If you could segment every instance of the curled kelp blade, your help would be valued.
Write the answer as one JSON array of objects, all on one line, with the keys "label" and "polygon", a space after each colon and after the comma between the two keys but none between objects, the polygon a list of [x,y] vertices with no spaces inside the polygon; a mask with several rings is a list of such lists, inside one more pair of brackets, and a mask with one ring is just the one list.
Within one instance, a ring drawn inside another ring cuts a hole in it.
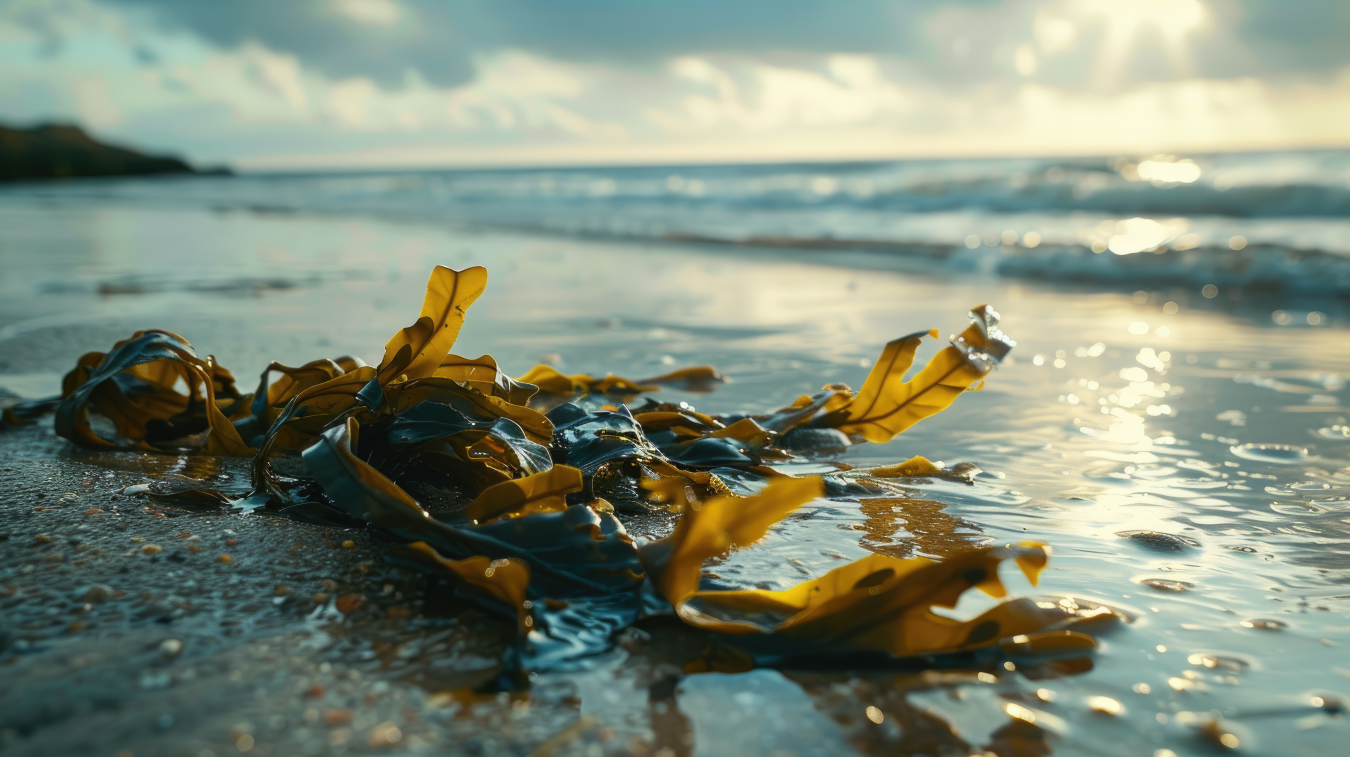
[{"label": "curled kelp blade", "polygon": [[322,383],[305,388],[293,397],[272,421],[265,433],[252,441],[258,450],[253,462],[255,473],[255,485],[260,483],[257,473],[264,466],[271,455],[280,452],[298,452],[312,444],[318,434],[338,420],[353,412],[366,409],[361,394],[374,380],[376,373],[374,367],[360,366]]},{"label": "curled kelp blade", "polygon": [[1058,630],[1072,613],[1026,601],[1005,602],[975,618],[962,621],[933,613],[932,607],[954,607],[962,594],[973,587],[999,598],[1007,593],[997,574],[999,563],[1011,557],[1033,582],[1049,558],[1043,545],[1029,543],[967,550],[938,562],[922,558],[903,559],[874,554],[785,591],[704,591],[691,594],[676,609],[686,623],[712,631],[744,637],[759,648],[780,653],[790,650],[846,650],[883,652],[897,657],[958,652],[996,644],[1001,640]]},{"label": "curled kelp blade", "polygon": [[[246,417],[248,400],[235,389],[233,377],[211,358],[200,359],[185,338],[167,331],[138,331],[130,338],[117,343],[108,354],[90,353],[82,357],[74,370],[64,378],[62,398],[53,421],[58,434],[76,443],[92,447],[147,450],[194,447],[212,454],[249,455],[253,453],[230,422],[232,417]],[[107,438],[95,432],[90,423],[91,412],[108,419],[114,425],[114,438]],[[187,390],[185,395],[175,388],[181,379]]]},{"label": "curled kelp blade", "polygon": [[600,378],[585,374],[566,375],[549,366],[540,363],[515,380],[518,382],[537,386],[541,392],[562,396],[569,396],[577,394],[637,394],[645,392],[655,391],[661,387],[654,385],[645,385],[610,374]]},{"label": "curled kelp blade", "polygon": [[643,385],[652,385],[694,392],[711,392],[719,385],[726,382],[726,378],[712,366],[695,366],[681,369],[662,375],[639,380],[637,383]]},{"label": "curled kelp blade", "polygon": [[[514,404],[500,397],[486,394],[448,378],[433,376],[384,387],[382,396],[386,401],[381,411],[401,417],[409,408],[424,402],[433,402],[450,406],[474,421],[494,422],[499,418],[507,418],[518,424],[531,442],[546,446],[552,441],[554,425],[545,415],[525,405]],[[367,397],[378,402],[380,395],[371,398],[367,391]]]},{"label": "curled kelp blade", "polygon": [[980,383],[1016,344],[998,329],[999,315],[991,308],[983,304],[971,311],[972,324],[961,334],[952,338],[952,344],[940,351],[910,381],[904,381],[904,375],[913,364],[915,353],[925,332],[917,333],[889,343],[856,396],[846,406],[830,411],[812,421],[813,426],[835,428],[847,434],[855,434],[873,442],[886,442],[918,422],[947,408],[958,395]]},{"label": "curled kelp blade", "polygon": [[504,482],[488,488],[464,508],[464,514],[473,524],[487,523],[500,518],[516,518],[543,512],[561,512],[567,509],[566,494],[582,490],[583,483],[581,471],[575,468],[560,465],[543,472],[519,479]]},{"label": "curled kelp blade", "polygon": [[696,508],[691,505],[684,513],[670,536],[643,546],[639,551],[642,562],[660,593],[672,604],[677,605],[688,596],[697,591],[703,562],[737,545],[747,546],[761,539],[769,528],[788,513],[824,493],[820,478],[782,478],[770,482],[759,494],[749,497],[719,497],[703,502]]},{"label": "curled kelp blade", "polygon": [[632,540],[614,516],[597,512],[584,505],[573,505],[560,512],[541,512],[479,526],[457,526],[434,519],[405,490],[355,455],[361,427],[355,417],[327,430],[303,454],[307,469],[327,500],[350,517],[383,530],[395,540],[405,543],[424,541],[447,559],[458,560],[480,555],[495,559],[518,559],[531,566],[531,596],[564,597],[635,587],[642,580],[642,569]]},{"label": "curled kelp blade", "polygon": [[540,390],[536,386],[514,380],[500,370],[494,358],[489,355],[484,355],[470,360],[450,353],[433,373],[434,377],[451,379],[482,393],[498,397],[512,404],[524,405]]},{"label": "curled kelp blade", "polygon": [[466,310],[484,291],[487,281],[487,270],[477,266],[458,272],[443,266],[436,266],[430,277],[419,318],[413,325],[400,330],[386,345],[384,356],[378,368],[378,379],[381,386],[432,376],[446,359],[463,325]]},{"label": "curled kelp blade", "polygon": [[[336,360],[321,359],[296,367],[290,367],[273,361],[261,374],[258,389],[254,392],[250,409],[255,416],[265,420],[268,426],[276,414],[294,397],[306,389],[326,382],[346,372]],[[278,374],[277,380],[272,380],[272,373]]]}]

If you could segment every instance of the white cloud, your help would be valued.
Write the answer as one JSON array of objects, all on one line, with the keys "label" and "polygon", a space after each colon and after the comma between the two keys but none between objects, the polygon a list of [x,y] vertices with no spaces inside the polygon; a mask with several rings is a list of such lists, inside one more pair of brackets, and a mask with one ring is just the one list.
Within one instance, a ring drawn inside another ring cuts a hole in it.
[{"label": "white cloud", "polygon": [[900,113],[907,109],[907,98],[901,90],[883,77],[877,60],[870,56],[830,56],[823,63],[828,75],[811,70],[755,64],[748,65],[752,86],[743,90],[731,74],[701,58],[681,58],[672,62],[671,70],[676,76],[715,89],[716,97],[698,93],[684,97],[677,109],[655,108],[648,112],[649,119],[672,131],[688,131],[699,127],[731,126],[758,132],[798,126],[848,125],[866,122],[888,113]]},{"label": "white cloud", "polygon": [[78,114],[83,122],[94,128],[105,128],[113,126],[122,120],[121,112],[109,93],[108,83],[105,78],[95,75],[87,75],[75,79],[70,83]]},{"label": "white cloud", "polygon": [[[228,159],[258,167],[494,162],[505,163],[835,159],[941,155],[1144,153],[1350,145],[1350,70],[1260,78],[1209,79],[1176,73],[1171,80],[1122,81],[1099,87],[1090,80],[1091,62],[1109,53],[1117,71],[1139,52],[1125,43],[1173,18],[1162,0],[1141,4],[1152,16],[1126,17],[1133,30],[1116,52],[1095,42],[1109,15],[1096,0],[1058,0],[1013,18],[1002,43],[971,35],[968,59],[1001,70],[977,80],[939,79],[914,60],[872,55],[683,56],[652,70],[564,62],[515,48],[475,57],[471,82],[441,88],[412,71],[395,87],[370,77],[330,78],[295,55],[250,42],[224,49],[184,33],[170,33],[81,0],[60,0],[60,5],[0,5],[0,120],[77,119],[113,137],[211,160]],[[330,9],[363,24],[406,24],[409,12],[395,3],[334,3]],[[950,35],[972,24],[968,9],[932,27],[941,56],[951,51]],[[47,31],[23,22],[14,9],[54,8]],[[1187,10],[1175,25],[1179,43],[1206,22]],[[155,51],[152,65],[137,59],[142,45]],[[1078,79],[1054,78],[1067,65]]]},{"label": "white cloud", "polygon": [[360,25],[381,28],[391,28],[397,26],[402,19],[403,13],[401,6],[392,0],[332,0],[329,5],[330,10],[335,14],[346,18]]}]

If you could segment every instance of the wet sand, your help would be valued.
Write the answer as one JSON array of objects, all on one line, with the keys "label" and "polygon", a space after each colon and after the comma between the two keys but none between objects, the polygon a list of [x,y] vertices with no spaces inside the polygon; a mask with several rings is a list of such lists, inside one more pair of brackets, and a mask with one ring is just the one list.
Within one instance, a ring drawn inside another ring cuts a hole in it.
[{"label": "wet sand", "polygon": [[[646,376],[677,365],[711,363],[734,380],[711,394],[662,393],[711,412],[767,411],[832,381],[858,386],[886,340],[922,329],[959,330],[968,306],[991,302],[1020,346],[985,388],[885,445],[857,445],[842,459],[856,465],[898,462],[914,454],[982,468],[973,486],[933,481],[897,502],[816,502],[716,568],[727,583],[782,588],[872,551],[935,555],[963,544],[1031,538],[1050,542],[1055,554],[1038,588],[1006,574],[1013,594],[1102,601],[1135,618],[1083,662],[983,671],[778,671],[682,676],[672,662],[693,639],[673,627],[636,633],[583,669],[539,673],[524,692],[469,701],[451,694],[488,676],[504,632],[493,620],[443,603],[425,579],[389,566],[367,536],[265,515],[183,511],[116,494],[123,486],[169,476],[243,476],[243,462],[78,450],[52,434],[48,425],[0,432],[0,666],[0,735],[10,753],[160,754],[310,754],[432,750],[455,753],[649,754],[836,753],[895,754],[1208,754],[1225,732],[1243,754],[1333,754],[1348,734],[1334,704],[1349,692],[1350,450],[1344,384],[1350,358],[1339,346],[1347,314],[1334,302],[1263,300],[1251,293],[1160,290],[1135,294],[904,273],[886,256],[619,243],[473,233],[426,224],[83,204],[15,204],[0,209],[0,388],[31,397],[51,393],[78,356],[143,328],[170,328],[219,359],[245,383],[272,358],[290,363],[350,353],[375,363],[387,337],[410,320],[432,265],[489,267],[489,290],[472,310],[455,352],[491,355],[517,375],[546,356],[567,370]],[[965,618],[985,607],[978,599],[956,609]],[[632,529],[659,536],[661,522]],[[1136,530],[1176,537],[1121,537]]]}]

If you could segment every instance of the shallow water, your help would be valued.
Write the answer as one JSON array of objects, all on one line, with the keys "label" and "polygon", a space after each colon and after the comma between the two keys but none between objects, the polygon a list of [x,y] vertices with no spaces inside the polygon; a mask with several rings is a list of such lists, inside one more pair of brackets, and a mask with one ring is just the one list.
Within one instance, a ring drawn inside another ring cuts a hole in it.
[{"label": "shallow water", "polygon": [[[893,258],[856,252],[757,251],[651,242],[592,242],[351,217],[263,214],[100,201],[37,203],[27,200],[0,205],[0,386],[29,397],[51,393],[77,357],[144,327],[175,330],[245,379],[274,358],[291,363],[350,352],[374,363],[388,335],[408,323],[431,265],[489,267],[489,290],[473,308],[455,352],[492,355],[516,375],[543,358],[567,370],[649,375],[678,365],[710,363],[733,379],[712,394],[664,393],[711,412],[767,411],[830,382],[859,385],[886,340],[921,329],[960,330],[967,307],[989,301],[1019,345],[985,388],[887,444],[854,446],[842,460],[857,465],[897,462],[915,454],[982,468],[973,486],[935,481],[887,504],[819,501],[714,569],[727,585],[786,587],[870,551],[938,555],[960,543],[1040,539],[1055,549],[1038,588],[1005,574],[1012,593],[1102,602],[1130,614],[1135,622],[1106,636],[1091,659],[986,671],[767,671],[680,677],[671,665],[690,641],[672,628],[635,635],[583,670],[539,674],[522,699],[447,703],[443,691],[472,681],[475,662],[491,657],[471,620],[393,628],[224,595],[196,600],[250,629],[202,648],[207,656],[232,655],[261,702],[284,701],[277,729],[253,714],[248,744],[280,753],[383,749],[371,733],[398,712],[367,716],[354,683],[356,725],[315,723],[256,645],[286,648],[291,679],[331,680],[350,668],[367,688],[382,682],[425,716],[407,734],[472,751],[650,753],[1087,754],[1206,754],[1229,747],[1251,754],[1334,754],[1347,737],[1346,717],[1333,706],[1349,693],[1350,459],[1345,383],[1350,357],[1338,347],[1345,313],[1335,300],[1204,298],[1194,287],[1125,294],[1058,288],[982,275],[927,276],[898,270]],[[185,460],[74,451],[43,429],[0,435],[10,482],[27,482],[8,497],[0,583],[21,599],[44,586],[115,583],[113,563],[47,570],[29,549],[34,537],[81,519],[67,508],[32,512],[39,472],[102,492],[154,476],[239,474]],[[161,629],[153,619],[124,618],[63,635],[40,631],[41,601],[12,601],[10,656],[19,674],[4,691],[16,698],[59,655],[108,641],[99,629]],[[173,728],[127,728],[120,741],[140,754],[238,750],[240,706],[195,693],[230,720],[177,716]],[[215,514],[191,516],[205,529],[341,540],[287,521]],[[33,728],[7,721],[11,749],[39,751],[89,716],[74,713]],[[270,587],[278,553],[254,553],[245,582]],[[288,568],[298,585],[345,569]],[[131,532],[162,527],[123,503]],[[390,595],[417,592],[416,579],[389,574]],[[377,545],[361,543],[366,569],[379,571]],[[215,625],[162,627],[210,638]],[[986,606],[972,596],[955,613],[967,617]],[[124,540],[127,533],[96,529],[87,539]],[[400,665],[380,664],[378,650],[394,648]],[[1174,538],[1117,535],[1134,531],[1162,532]]]}]

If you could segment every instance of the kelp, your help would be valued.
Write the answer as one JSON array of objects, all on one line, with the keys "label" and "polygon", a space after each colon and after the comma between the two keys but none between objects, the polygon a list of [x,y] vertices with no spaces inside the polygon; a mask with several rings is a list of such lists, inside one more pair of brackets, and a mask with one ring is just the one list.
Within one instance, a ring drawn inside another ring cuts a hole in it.
[{"label": "kelp", "polygon": [[[798,478],[780,464],[822,458],[863,441],[883,442],[950,405],[958,394],[978,387],[1014,344],[997,329],[998,315],[985,305],[971,310],[972,324],[906,382],[924,332],[889,343],[859,391],[835,383],[772,413],[720,415],[699,412],[688,404],[646,400],[631,410],[624,402],[665,387],[706,392],[727,379],[704,365],[635,381],[612,375],[566,374],[542,364],[513,379],[490,355],[467,359],[452,353],[468,309],[486,289],[487,272],[478,268],[434,268],[418,318],[391,338],[377,367],[347,357],[265,367],[252,394],[239,392],[231,373],[171,332],[147,331],[79,359],[55,405],[57,433],[82,446],[252,456],[250,491],[230,493],[181,485],[145,491],[191,505],[273,510],[320,522],[371,528],[390,544],[390,557],[449,581],[464,598],[514,619],[526,658],[538,666],[595,653],[610,644],[618,631],[649,616],[672,615],[691,628],[735,644],[759,664],[861,653],[903,658],[993,650],[1003,653],[1090,646],[1092,639],[1069,627],[1083,619],[1050,603],[1014,599],[964,622],[935,613],[973,587],[1002,597],[998,565],[1011,558],[1033,582],[1049,555],[1040,544],[969,547],[937,560],[875,554],[784,591],[720,590],[704,586],[704,561],[757,544],[784,516],[821,497],[874,501],[895,495],[903,483],[933,476],[969,482],[973,466],[942,468],[919,456],[893,466]],[[617,515],[676,512],[679,519],[667,537],[637,544]],[[271,460],[298,453],[305,472],[279,474]],[[5,408],[8,423],[23,421],[45,405]]]},{"label": "kelp", "polygon": [[[63,381],[61,403],[56,407],[55,428],[61,436],[89,447],[152,450],[187,446],[198,447],[211,454],[246,455],[252,452],[231,423],[248,411],[248,400],[235,389],[233,376],[210,357],[200,359],[185,338],[163,330],[140,331],[114,345],[110,353],[86,353]],[[111,433],[99,434],[90,423],[90,409],[112,424]],[[181,383],[187,392],[178,391]]]},{"label": "kelp", "polygon": [[685,391],[708,392],[727,380],[712,366],[697,366],[680,369],[670,373],[635,381],[609,374],[599,378],[586,374],[565,375],[548,365],[538,364],[514,381],[537,387],[539,391],[560,396],[569,396],[593,394],[627,396],[656,391],[664,387],[681,389]]}]

